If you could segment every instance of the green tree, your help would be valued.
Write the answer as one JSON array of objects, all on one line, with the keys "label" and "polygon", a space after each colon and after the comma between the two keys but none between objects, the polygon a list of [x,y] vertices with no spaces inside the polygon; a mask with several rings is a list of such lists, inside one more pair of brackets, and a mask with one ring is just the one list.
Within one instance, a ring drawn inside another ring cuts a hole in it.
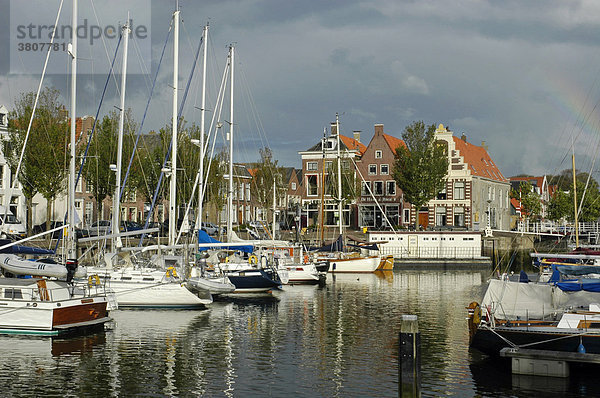
[{"label": "green tree", "polygon": [[[102,204],[106,197],[113,197],[116,184],[116,173],[110,169],[110,165],[117,163],[118,130],[119,112],[112,111],[97,122],[96,126],[84,168],[84,174],[87,186],[90,188],[92,195],[96,200],[98,217],[102,218]],[[132,138],[135,133],[135,124],[131,115],[131,110],[128,109],[125,114],[121,177],[123,180],[128,165],[133,144]],[[131,189],[135,185],[128,181],[127,186]]]},{"label": "green tree", "polygon": [[412,204],[418,211],[421,207],[436,196],[444,187],[448,167],[447,148],[446,144],[440,144],[435,141],[435,125],[426,126],[423,121],[417,121],[406,127],[402,135],[403,140],[406,145],[396,148],[396,159],[394,164],[393,175],[399,187],[404,194],[405,200]]},{"label": "green tree", "polygon": [[275,195],[278,202],[284,194],[286,186],[283,180],[284,172],[283,167],[278,166],[278,161],[273,158],[272,150],[268,147],[264,147],[259,150],[260,156],[260,161],[256,165],[254,174],[251,185],[251,194],[255,201],[261,205],[267,212],[271,210],[273,206],[273,190],[275,187]]},{"label": "green tree", "polygon": [[[40,93],[38,104],[29,137],[26,145],[20,170],[17,178],[23,187],[22,192],[26,199],[28,213],[27,226],[31,233],[32,198],[38,191],[47,201],[47,227],[51,219],[53,201],[57,195],[65,189],[67,170],[67,155],[68,147],[67,142],[69,122],[62,111],[64,107],[59,100],[59,91],[54,88],[45,88]],[[15,104],[14,110],[9,113],[8,140],[3,142],[3,153],[12,171],[15,172],[22,152],[35,98],[35,92],[23,93]]]},{"label": "green tree", "polygon": [[539,218],[542,209],[540,196],[535,192],[531,184],[525,181],[521,181],[519,187],[519,192],[515,193],[516,197],[520,200],[522,212],[523,215],[529,218],[534,219]]},{"label": "green tree", "polygon": [[573,203],[572,199],[569,194],[568,194],[563,191],[557,191],[550,199],[548,206],[548,217],[550,220],[557,221],[561,220],[563,218],[569,218],[570,214],[572,219],[573,209]]}]

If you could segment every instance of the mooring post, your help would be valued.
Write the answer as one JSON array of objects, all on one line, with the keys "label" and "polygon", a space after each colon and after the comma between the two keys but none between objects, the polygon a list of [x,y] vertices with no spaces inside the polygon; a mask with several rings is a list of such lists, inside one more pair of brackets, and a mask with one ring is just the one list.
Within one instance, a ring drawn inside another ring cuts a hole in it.
[{"label": "mooring post", "polygon": [[400,396],[404,398],[409,397],[420,397],[420,365],[421,367],[420,333],[418,327],[418,317],[415,315],[402,315],[402,321],[399,342],[399,362]]}]

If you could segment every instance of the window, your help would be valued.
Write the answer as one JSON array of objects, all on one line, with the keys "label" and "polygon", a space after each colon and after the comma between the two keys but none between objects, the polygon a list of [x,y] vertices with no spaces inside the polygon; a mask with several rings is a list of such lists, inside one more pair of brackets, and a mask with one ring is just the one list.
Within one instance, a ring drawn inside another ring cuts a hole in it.
[{"label": "window", "polygon": [[82,187],[82,179],[80,178],[77,183],[76,190],[74,190],[78,193],[82,193],[83,192]]},{"label": "window", "polygon": [[317,162],[307,162],[307,164],[306,169],[310,171],[318,170],[317,169]]},{"label": "window", "polygon": [[7,299],[22,299],[23,297],[21,290],[22,289],[9,288],[5,288],[4,291],[4,298]]},{"label": "window", "polygon": [[455,226],[464,227],[465,225],[465,214],[464,207],[460,206],[456,206],[458,207],[454,207],[454,224]]},{"label": "window", "polygon": [[369,181],[363,181],[361,195],[366,196],[370,196],[371,192],[370,193],[371,186],[371,182]]},{"label": "window", "polygon": [[465,198],[465,185],[464,181],[455,181],[454,184],[454,195],[453,199],[458,200],[464,200]]},{"label": "window", "polygon": [[296,190],[297,188],[297,184],[294,182],[292,182],[291,185],[292,190]]},{"label": "window", "polygon": [[446,200],[447,197],[446,192],[446,188],[443,189],[443,190],[438,193],[437,198],[439,200]]},{"label": "window", "polygon": [[246,200],[249,201],[251,200],[251,188],[250,183],[246,183]]},{"label": "window", "polygon": [[395,195],[396,193],[396,188],[395,190],[396,184],[396,182],[394,181],[388,181],[386,182],[387,188],[387,195]]},{"label": "window", "polygon": [[333,161],[326,161],[325,164],[326,165],[325,168],[326,172],[328,170],[333,170]]},{"label": "window", "polygon": [[380,166],[381,174],[382,175],[388,175],[389,173],[389,165],[387,164],[383,164]]},{"label": "window", "polygon": [[438,226],[445,226],[446,224],[446,208],[443,206],[437,206],[435,210],[436,224]]},{"label": "window", "polygon": [[383,195],[383,182],[381,181],[375,181],[374,184],[374,195]]},{"label": "window", "polygon": [[375,164],[370,164],[368,174],[371,175],[376,175],[377,173],[377,165]]},{"label": "window", "polygon": [[406,224],[410,223],[410,209],[403,209],[403,223]]},{"label": "window", "polygon": [[376,150],[375,153],[375,158],[378,159],[382,158],[382,151],[380,150]]},{"label": "window", "polygon": [[310,196],[317,196],[318,192],[317,177],[316,175],[309,175],[311,176],[307,176],[307,195]]}]

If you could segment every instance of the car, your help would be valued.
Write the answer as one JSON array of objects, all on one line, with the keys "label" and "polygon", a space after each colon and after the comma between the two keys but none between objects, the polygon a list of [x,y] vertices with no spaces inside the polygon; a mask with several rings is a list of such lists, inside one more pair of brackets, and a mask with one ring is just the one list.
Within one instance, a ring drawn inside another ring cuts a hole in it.
[{"label": "car", "polygon": [[219,228],[217,225],[210,223],[202,223],[202,230],[204,230],[209,235],[214,235],[218,234],[219,230]]},{"label": "car", "polygon": [[143,229],[143,226],[136,222],[130,221],[121,221],[120,231],[123,232],[128,232],[135,231]]},{"label": "car", "polygon": [[105,220],[100,220],[93,223],[92,224],[89,229],[89,236],[101,236],[109,234],[111,230],[111,221]]},{"label": "car", "polygon": [[[32,230],[33,235],[37,235],[46,231],[46,222],[39,224],[34,226]],[[76,228],[76,236],[79,240],[79,238],[84,238],[89,236],[89,231],[86,229]],[[65,224],[61,221],[50,221],[50,230],[63,226]],[[51,233],[51,239],[57,239],[62,236],[63,230],[59,229]],[[47,237],[47,234],[42,236],[43,238]]]}]

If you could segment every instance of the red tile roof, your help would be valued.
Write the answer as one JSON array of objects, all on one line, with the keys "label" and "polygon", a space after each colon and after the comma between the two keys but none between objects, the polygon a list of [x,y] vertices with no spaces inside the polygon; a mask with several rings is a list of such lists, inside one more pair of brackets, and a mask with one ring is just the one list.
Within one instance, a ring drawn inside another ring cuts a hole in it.
[{"label": "red tile roof", "polygon": [[544,178],[545,177],[510,177],[509,179],[512,181],[524,181],[529,182],[533,180],[537,181],[536,182],[536,186],[540,188],[541,190]]},{"label": "red tile roof", "polygon": [[456,148],[463,157],[465,162],[469,167],[472,175],[491,179],[504,182],[509,181],[501,173],[496,165],[492,160],[485,148],[469,143],[458,137],[452,136]]},{"label": "red tile roof", "polygon": [[384,133],[383,136],[385,140],[390,148],[393,154],[397,153],[396,152],[396,148],[400,146],[404,146],[406,149],[406,145],[404,141],[398,138]]},{"label": "red tile roof", "polygon": [[518,212],[522,211],[521,210],[521,204],[519,200],[515,198],[511,198],[510,200],[511,204],[515,209]]},{"label": "red tile roof", "polygon": [[357,149],[361,155],[365,152],[366,148],[366,146],[353,138],[347,137],[346,136],[339,134],[340,138],[346,147],[350,150]]}]

